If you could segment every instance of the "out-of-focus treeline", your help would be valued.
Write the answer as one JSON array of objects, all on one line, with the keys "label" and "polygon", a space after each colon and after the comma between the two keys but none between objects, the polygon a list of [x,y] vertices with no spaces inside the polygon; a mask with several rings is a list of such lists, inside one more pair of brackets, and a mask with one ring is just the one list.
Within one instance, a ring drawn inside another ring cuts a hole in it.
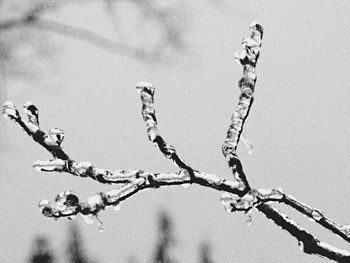
[{"label": "out-of-focus treeline", "polygon": [[[63,250],[54,249],[49,238],[41,235],[33,238],[30,254],[27,263],[62,263],[59,258],[63,259],[65,263],[99,263],[98,259],[94,258],[85,247],[83,238],[79,228],[79,224],[75,221],[70,221],[67,227],[67,237],[65,242],[65,246]],[[151,251],[149,258],[139,258],[136,252],[127,259],[119,258],[115,261],[109,263],[120,263],[124,262],[129,263],[181,263],[181,255],[176,254],[174,247],[181,244],[181,240],[180,240],[174,236],[174,224],[170,215],[164,211],[160,211],[158,218],[158,233],[155,247],[148,250]],[[211,254],[211,246],[208,241],[204,241],[198,245],[198,250],[195,254],[197,258],[195,262],[202,263],[214,263]]]}]

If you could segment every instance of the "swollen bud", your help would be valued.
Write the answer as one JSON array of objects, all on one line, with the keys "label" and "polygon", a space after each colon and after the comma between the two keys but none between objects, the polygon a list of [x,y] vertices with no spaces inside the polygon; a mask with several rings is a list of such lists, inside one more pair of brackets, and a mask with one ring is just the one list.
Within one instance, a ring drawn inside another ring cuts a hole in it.
[{"label": "swollen bud", "polygon": [[49,135],[53,141],[54,141],[60,146],[64,138],[64,131],[62,129],[54,128],[50,130],[49,131]]},{"label": "swollen bud", "polygon": [[11,119],[15,119],[19,118],[19,113],[18,111],[15,107],[12,101],[6,101],[3,106],[2,113],[5,118]]},{"label": "swollen bud", "polygon": [[72,194],[68,194],[66,197],[66,204],[69,206],[74,206],[74,207],[78,205],[79,203],[79,199],[76,195]]},{"label": "swollen bud", "polygon": [[52,216],[54,213],[51,205],[49,201],[45,199],[39,202],[38,206],[40,209],[42,214],[47,217],[52,217]]}]

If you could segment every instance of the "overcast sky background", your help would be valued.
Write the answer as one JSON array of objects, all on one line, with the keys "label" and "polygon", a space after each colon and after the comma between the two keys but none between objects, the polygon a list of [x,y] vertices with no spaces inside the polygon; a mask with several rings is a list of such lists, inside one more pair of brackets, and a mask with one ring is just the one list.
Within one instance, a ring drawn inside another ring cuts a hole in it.
[{"label": "overcast sky background", "polygon": [[[58,37],[58,52],[55,56],[57,67],[42,74],[41,81],[6,80],[6,99],[13,101],[21,109],[24,102],[30,100],[39,107],[41,128],[46,131],[54,127],[65,130],[64,150],[75,160],[91,162],[98,167],[113,169],[137,168],[155,172],[178,171],[173,163],[165,158],[147,139],[145,125],[141,116],[141,102],[134,85],[140,81],[151,81],[156,87],[155,106],[161,134],[193,168],[212,173],[228,179],[231,175],[221,151],[221,145],[226,135],[233,109],[237,105],[239,93],[237,83],[242,73],[242,67],[233,61],[233,53],[240,48],[240,40],[249,34],[248,25],[256,19],[265,27],[262,51],[257,68],[258,78],[254,103],[245,126],[245,134],[254,143],[254,151],[251,156],[241,144],[238,152],[251,185],[256,188],[270,188],[281,187],[301,201],[319,209],[339,224],[350,223],[349,198],[350,100],[349,48],[350,42],[350,1],[230,1],[215,7],[204,1],[188,1],[186,5],[188,24],[186,35],[188,51],[173,56],[170,65],[152,65],[96,48],[84,42]],[[101,263],[126,262],[129,255],[134,255],[142,262],[149,262],[157,236],[157,212],[165,207],[173,218],[178,242],[174,251],[179,262],[193,263],[198,261],[197,250],[200,241],[207,240],[212,244],[214,262],[276,263],[280,262],[321,263],[327,260],[300,252],[296,240],[257,212],[253,211],[251,227],[245,223],[247,216],[239,213],[227,214],[219,201],[221,193],[197,186],[186,189],[179,187],[144,191],[122,203],[120,211],[107,210],[100,214],[106,230],[100,234],[96,225],[87,225],[78,217],[87,249]],[[73,189],[84,199],[98,191],[107,191],[114,187],[101,185],[90,179],[55,173],[38,173],[31,167],[34,160],[47,160],[52,157],[15,125],[1,117],[0,124],[6,135],[6,142],[1,149],[0,204],[0,262],[25,262],[29,252],[31,239],[37,233],[48,235],[55,249],[64,249],[68,219],[55,221],[42,217],[37,207],[38,201],[45,198],[53,200],[58,192]],[[96,12],[97,3],[66,6],[54,18],[86,27],[108,35],[111,30],[102,12]],[[349,249],[348,245],[282,205],[277,207],[289,214],[321,240]]]}]

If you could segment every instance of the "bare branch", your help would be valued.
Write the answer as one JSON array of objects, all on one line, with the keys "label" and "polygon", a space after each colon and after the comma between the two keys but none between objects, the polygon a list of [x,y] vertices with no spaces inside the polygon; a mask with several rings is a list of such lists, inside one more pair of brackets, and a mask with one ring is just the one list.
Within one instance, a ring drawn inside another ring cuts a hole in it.
[{"label": "bare branch", "polygon": [[239,97],[239,102],[237,107],[234,111],[231,120],[231,124],[228,130],[226,138],[222,146],[222,151],[236,180],[239,180],[241,184],[241,190],[247,192],[251,189],[243,171],[242,165],[237,155],[236,151],[243,128],[244,123],[249,113],[250,108],[254,100],[253,95],[255,87],[256,79],[255,67],[260,54],[260,50],[262,42],[263,29],[259,23],[252,23],[250,27],[251,32],[250,37],[242,40],[243,49],[235,54],[236,59],[243,65],[243,76],[239,82],[239,86],[241,93]]},{"label": "bare branch", "polygon": [[279,202],[291,207],[308,217],[314,222],[324,227],[345,240],[345,241],[350,242],[350,225],[339,225],[334,222],[325,216],[319,209],[313,208],[299,201],[293,197],[284,193],[283,189],[274,189],[270,190],[266,189],[251,189],[247,194],[242,197],[233,196],[227,193],[223,194],[221,198],[221,201],[224,206],[226,211],[231,212],[238,211],[242,211],[246,213],[252,209],[263,203]]},{"label": "bare branch", "polygon": [[48,172],[65,172],[82,177],[89,177],[101,183],[112,184],[128,183],[131,178],[140,173],[140,170],[135,169],[119,170],[113,171],[94,167],[90,162],[77,162],[73,160],[62,150],[61,146],[64,136],[63,130],[55,128],[50,130],[48,135],[39,128],[38,111],[37,107],[30,102],[25,103],[24,108],[29,120],[28,122],[23,120],[12,102],[7,101],[4,105],[2,112],[4,116],[12,120],[16,123],[30,136],[38,143],[48,151],[51,153],[54,159],[47,161],[35,161],[33,165],[36,170]]},{"label": "bare branch", "polygon": [[[74,200],[76,200],[73,205],[67,196],[73,195],[73,191],[67,191],[58,195],[53,205],[46,200],[44,200],[38,205],[41,207],[42,213],[46,216],[55,218],[72,216],[80,213],[84,215],[95,215],[106,207],[116,205],[142,190],[150,188],[154,188],[167,187],[175,185],[185,185],[191,183],[191,178],[185,170],[182,170],[177,173],[152,173],[139,170],[139,172],[133,176],[129,176],[129,183],[123,184],[120,188],[104,193],[99,193],[89,198],[84,202],[78,202],[79,198],[74,193]],[[233,193],[237,190],[235,188],[237,185],[232,181],[227,181],[214,175],[196,171],[194,175],[206,184],[200,184],[220,191],[225,191]],[[101,196],[101,198],[97,198],[96,196]],[[67,199],[62,200],[63,197]]]},{"label": "bare branch", "polygon": [[162,152],[165,157],[174,161],[177,166],[181,169],[185,169],[189,174],[193,181],[194,178],[194,172],[192,168],[187,164],[185,162],[177,153],[173,146],[165,142],[163,138],[159,134],[157,126],[157,121],[154,108],[154,94],[155,90],[154,86],[150,83],[142,82],[138,82],[137,87],[138,91],[140,92],[142,104],[142,115],[147,127],[147,132],[149,140]]},{"label": "bare branch", "polygon": [[[277,225],[281,227],[295,237],[302,246],[304,253],[320,255],[335,260],[343,260],[350,259],[350,253],[341,251],[326,244],[319,241],[310,234],[301,228],[294,222],[275,209],[262,202],[274,198],[284,196],[275,189],[266,194],[250,187],[241,163],[236,152],[240,137],[242,133],[243,127],[254,99],[253,95],[257,78],[255,68],[260,54],[261,42],[263,35],[263,28],[257,22],[253,22],[250,27],[251,33],[249,37],[242,40],[243,49],[235,53],[235,59],[243,65],[243,76],[239,82],[239,87],[241,92],[238,105],[233,114],[231,120],[231,124],[227,133],[227,137],[222,146],[222,151],[236,180],[240,182],[240,188],[247,194],[236,197],[225,193],[221,199],[227,211],[248,211],[254,206],[268,218],[272,220]],[[295,207],[301,207],[294,202]],[[326,228],[330,228],[329,223]],[[335,228],[331,228],[334,233]],[[284,201],[284,198],[279,199]]]},{"label": "bare branch", "polygon": [[240,211],[247,212],[255,208],[273,222],[298,240],[299,247],[304,253],[319,255],[335,261],[344,263],[350,261],[350,252],[336,248],[317,239],[286,216],[268,204],[268,202],[279,202],[288,205],[350,243],[350,225],[338,225],[326,217],[318,209],[314,209],[287,195],[280,189],[265,190],[251,188],[243,171],[242,165],[236,153],[238,143],[242,134],[243,126],[252,105],[256,79],[255,68],[259,56],[263,31],[262,26],[254,22],[250,27],[251,31],[250,37],[243,40],[243,49],[236,53],[236,57],[243,66],[243,76],[239,82],[241,92],[238,105],[233,114],[228,132],[222,150],[234,175],[234,179],[231,182],[212,174],[208,174],[194,169],[185,162],[177,153],[174,147],[164,141],[158,130],[154,107],[154,88],[152,84],[143,82],[137,83],[137,88],[140,92],[142,105],[142,115],[147,127],[148,138],[167,158],[172,160],[181,170],[177,173],[152,173],[137,169],[132,169],[112,171],[96,168],[89,162],[75,162],[60,148],[64,137],[63,131],[57,128],[51,129],[48,135],[39,128],[39,113],[37,107],[29,102],[25,102],[24,109],[29,121],[23,121],[18,111],[12,102],[4,102],[3,115],[16,123],[30,136],[53,155],[54,159],[49,161],[36,161],[34,167],[41,171],[54,171],[65,172],[84,177],[89,177],[102,183],[113,183],[120,184],[119,188],[104,193],[100,192],[81,202],[76,194],[69,190],[58,195],[52,204],[47,200],[42,200],[38,205],[45,216],[54,218],[67,217],[71,218],[78,214],[89,220],[94,219],[101,223],[97,217],[99,212],[110,206],[118,208],[119,204],[123,201],[144,189],[164,187],[178,185],[198,184],[206,187],[225,192],[220,199],[228,212]]},{"label": "bare branch", "polygon": [[264,214],[267,218],[272,220],[276,225],[281,227],[282,229],[286,231],[298,240],[298,245],[301,251],[307,254],[313,254],[327,258],[335,261],[344,263],[349,262],[350,258],[350,252],[336,248],[324,242],[322,242],[315,238],[309,233],[300,227],[292,220],[274,208],[266,204],[261,204],[256,208]]}]

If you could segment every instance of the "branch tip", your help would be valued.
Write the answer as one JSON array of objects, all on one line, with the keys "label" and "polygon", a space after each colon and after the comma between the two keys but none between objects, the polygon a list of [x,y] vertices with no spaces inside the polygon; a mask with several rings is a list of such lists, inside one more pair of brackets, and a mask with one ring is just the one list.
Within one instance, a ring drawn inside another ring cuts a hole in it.
[{"label": "branch tip", "polygon": [[3,106],[2,113],[4,117],[8,119],[15,120],[19,118],[20,117],[19,113],[14,104],[12,101],[6,101]]},{"label": "branch tip", "polygon": [[153,84],[149,82],[145,82],[141,81],[142,82],[138,82],[136,85],[137,90],[140,92],[141,92],[146,89],[147,90],[152,92],[153,93],[155,89]]},{"label": "branch tip", "polygon": [[53,128],[49,130],[49,135],[52,140],[60,146],[63,140],[65,135],[63,130],[61,129],[55,128]]},{"label": "branch tip", "polygon": [[263,33],[264,31],[262,26],[259,22],[255,21],[253,21],[250,25],[249,27],[253,34],[254,31],[255,35],[258,31],[259,33],[261,38],[263,37]]}]

